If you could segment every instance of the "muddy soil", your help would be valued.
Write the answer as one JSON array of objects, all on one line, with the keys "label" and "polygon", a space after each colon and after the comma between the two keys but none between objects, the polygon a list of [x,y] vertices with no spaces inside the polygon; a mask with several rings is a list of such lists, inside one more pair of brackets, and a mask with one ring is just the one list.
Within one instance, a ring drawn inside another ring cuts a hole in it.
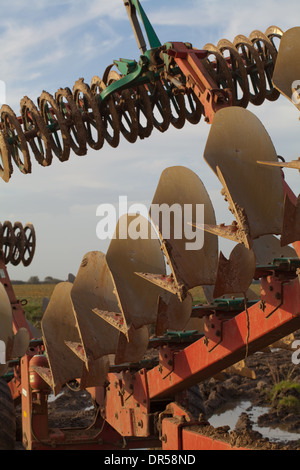
[{"label": "muddy soil", "polygon": [[[189,394],[189,407],[194,416],[199,412],[202,419],[207,426],[207,434],[216,432],[209,427],[209,419],[216,413],[224,407],[228,408],[235,403],[246,400],[251,403],[249,415],[252,407],[260,406],[269,410],[259,416],[257,422],[258,426],[270,428],[276,428],[293,433],[300,433],[300,409],[279,406],[279,399],[272,403],[270,399],[270,393],[274,385],[283,380],[291,380],[300,384],[300,366],[292,363],[292,351],[284,350],[274,350],[268,353],[256,353],[245,360],[246,365],[255,372],[255,379],[234,375],[224,374],[223,380],[212,378],[190,389]],[[249,445],[266,449],[273,449],[300,450],[300,440],[274,444],[262,439],[262,435],[251,428],[253,424],[248,413],[242,413],[236,424],[235,429],[231,432],[223,427],[217,431],[233,444],[237,442],[241,445]],[[284,393],[287,397],[294,396],[298,399],[300,398],[295,390]]]},{"label": "muddy soil", "polygon": [[[300,366],[295,366],[292,362],[292,351],[286,350],[274,350],[271,352],[257,353],[247,358],[245,362],[248,367],[255,372],[256,378],[249,378],[238,375],[224,374],[222,378],[212,378],[193,387],[189,390],[188,397],[189,409],[194,417],[201,420],[200,428],[202,433],[215,436],[228,442],[235,446],[242,446],[263,449],[300,450],[300,442],[296,441],[273,443],[265,439],[256,431],[252,430],[252,423],[247,413],[242,413],[233,431],[225,426],[216,429],[209,425],[209,419],[223,407],[235,403],[239,400],[248,400],[254,406],[270,407],[269,411],[260,416],[258,422],[259,426],[276,427],[295,433],[300,433],[300,411],[276,407],[276,403],[270,406],[269,393],[274,384],[280,380],[292,380],[300,384]],[[85,391],[75,392],[65,387],[62,393],[55,400],[49,399],[49,428],[86,427],[92,425],[95,415],[95,410],[90,395]]]}]

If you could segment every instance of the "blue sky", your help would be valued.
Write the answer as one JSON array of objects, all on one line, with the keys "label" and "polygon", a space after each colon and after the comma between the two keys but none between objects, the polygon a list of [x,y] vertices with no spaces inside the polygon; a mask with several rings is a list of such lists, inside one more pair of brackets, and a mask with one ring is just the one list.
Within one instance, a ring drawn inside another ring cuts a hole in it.
[{"label": "blue sky", "polygon": [[[117,204],[119,196],[126,195],[130,204],[136,202],[150,204],[161,173],[168,166],[185,165],[197,173],[207,188],[214,205],[218,223],[233,221],[220,194],[220,183],[202,158],[210,126],[202,122],[196,126],[186,124],[182,130],[170,128],[164,135],[154,130],[150,138],[130,144],[122,138],[116,150],[106,145],[98,152],[89,149],[88,154],[82,158],[72,154],[65,164],[54,160],[50,167],[43,168],[33,161],[32,174],[24,176],[16,170],[8,184],[0,180],[0,197],[1,221],[8,220],[34,223],[37,235],[37,249],[33,263],[27,268],[9,266],[10,278],[27,280],[31,275],[38,275],[42,281],[47,275],[65,279],[70,271],[76,274],[84,253],[93,250],[106,251],[109,242],[96,238],[96,207],[103,202]],[[25,94],[35,101],[44,89],[53,95],[59,87],[71,87],[82,76],[88,84],[94,75],[102,76],[106,67],[115,59],[123,58],[138,59],[139,53],[122,0],[73,0],[59,1],[33,0],[29,2],[13,0],[1,4],[0,36],[1,40],[1,78],[6,84],[6,102],[20,115],[19,102]],[[285,30],[300,24],[297,18],[298,2],[263,1],[242,2],[234,0],[143,0],[142,4],[162,43],[170,41],[187,41],[199,48],[210,42],[216,45],[221,38],[232,40],[239,34],[249,35],[255,28],[264,31],[271,25],[276,25]],[[299,157],[299,112],[283,97],[275,103],[265,103],[259,108],[249,107],[262,121],[274,142],[277,152],[288,160]],[[293,190],[298,193],[299,172],[285,170],[286,177]]]}]

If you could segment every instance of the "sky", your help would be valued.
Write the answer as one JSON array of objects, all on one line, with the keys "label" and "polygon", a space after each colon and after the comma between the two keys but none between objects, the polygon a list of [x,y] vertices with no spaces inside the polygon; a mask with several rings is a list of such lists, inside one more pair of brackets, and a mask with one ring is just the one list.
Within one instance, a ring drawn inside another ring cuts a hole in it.
[{"label": "sky", "polygon": [[[149,138],[130,144],[123,137],[115,150],[107,144],[99,151],[89,149],[86,156],[78,157],[72,152],[68,162],[61,163],[55,157],[51,166],[43,168],[32,159],[32,174],[25,175],[15,170],[9,183],[0,180],[0,221],[32,223],[36,230],[37,244],[34,260],[29,267],[8,265],[8,271],[11,279],[27,280],[36,274],[42,281],[47,275],[65,280],[69,273],[76,274],[85,253],[94,250],[106,252],[110,240],[99,240],[95,231],[100,218],[96,216],[97,207],[104,203],[118,204],[119,196],[127,196],[128,204],[137,203],[150,204],[162,171],[169,166],[184,165],[196,172],[204,184],[212,200],[218,223],[232,223],[232,217],[220,193],[221,185],[202,157],[210,128],[203,120],[197,125],[185,124],[183,129],[177,130],[171,126],[165,134],[155,130]],[[6,103],[20,116],[20,99],[27,95],[35,102],[44,89],[53,95],[61,87],[71,87],[82,76],[88,85],[95,74],[102,77],[106,68],[115,59],[124,58],[138,60],[140,55],[124,5],[122,0],[34,0],[30,2],[12,0],[2,3],[0,24],[1,58],[0,78],[6,84]],[[283,2],[274,0],[245,2],[234,0],[141,0],[142,4],[161,42],[189,42],[200,49],[207,43],[217,44],[222,37],[232,41],[237,34],[248,36],[255,28],[264,32],[270,25],[276,25],[285,31],[300,24],[297,17],[298,3],[294,0]],[[249,110],[255,113],[267,129],[278,154],[289,160],[299,158],[299,112],[286,98],[282,97],[274,103],[266,102],[260,107],[249,106]],[[285,170],[286,180],[295,193],[299,193],[299,174],[294,170]],[[220,247],[227,255],[228,245],[221,239]]]}]

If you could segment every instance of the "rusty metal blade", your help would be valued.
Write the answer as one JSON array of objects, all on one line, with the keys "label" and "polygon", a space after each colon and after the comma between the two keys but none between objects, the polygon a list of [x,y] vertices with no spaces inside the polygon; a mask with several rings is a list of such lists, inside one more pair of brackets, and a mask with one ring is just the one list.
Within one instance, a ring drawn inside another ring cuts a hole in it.
[{"label": "rusty metal blade", "polygon": [[135,273],[135,274],[165,290],[168,291],[173,294],[179,294],[180,297],[184,295],[184,285],[182,284],[176,283],[174,279],[173,274],[169,275],[162,275],[147,273]]},{"label": "rusty metal blade", "polygon": [[217,225],[212,225],[204,224],[203,226],[199,226],[195,224],[192,225],[199,230],[205,230],[205,231],[214,235],[234,241],[238,243],[244,243],[245,246],[250,249],[252,245],[252,241],[249,236],[249,232],[248,227],[239,216],[237,213],[237,219],[240,219],[240,223],[235,223],[235,221],[230,225],[221,224]]},{"label": "rusty metal blade", "polygon": [[115,327],[115,328],[121,332],[128,338],[128,332],[129,328],[128,328],[127,324],[124,324],[124,318],[122,314],[120,313],[114,312],[110,312],[104,311],[96,308],[92,310],[94,313],[103,319],[108,323]]},{"label": "rusty metal blade", "polygon": [[156,326],[156,335],[159,336],[163,335],[167,330],[180,331],[184,329],[190,319],[192,311],[192,295],[188,292],[184,300],[181,302],[176,295],[166,292],[160,296],[158,300],[158,312]]},{"label": "rusty metal blade", "polygon": [[281,240],[281,246],[285,246],[300,240],[300,196],[298,196],[296,206],[292,203],[287,195],[285,195],[284,206],[284,214],[282,231]]},{"label": "rusty metal blade", "polygon": [[65,343],[68,347],[79,359],[85,363],[86,363],[87,359],[85,353],[85,351],[83,347],[81,342],[78,342],[65,340]]},{"label": "rusty metal blade", "polygon": [[103,311],[120,313],[119,311],[117,299],[114,293],[114,287],[110,272],[106,262],[105,256],[102,252],[96,251],[85,253],[71,290],[71,297],[77,326],[86,357],[86,367],[88,368],[89,361],[98,359],[109,354],[114,354],[116,350],[118,342],[119,332],[115,327],[93,312],[94,308]]},{"label": "rusty metal blade", "polygon": [[238,229],[245,232],[245,236],[253,240],[259,236],[270,234],[281,234],[283,211],[283,202],[284,198],[281,172],[280,168],[260,166],[257,161],[264,161],[277,162],[278,158],[271,139],[259,119],[247,109],[232,107],[218,111],[215,116],[210,131],[204,154],[205,160],[220,179],[223,186],[223,193],[229,204],[230,209],[237,219]]},{"label": "rusty metal blade", "polygon": [[[181,293],[183,285],[186,292],[193,287],[201,285],[209,285],[214,283],[216,274],[218,253],[218,239],[208,233],[200,234],[191,229],[191,224],[198,223],[215,224],[215,213],[209,196],[200,178],[191,170],[182,166],[174,166],[166,169],[162,172],[152,203],[150,211],[151,218],[159,233],[162,243],[162,247],[173,276],[175,285],[178,289],[179,297],[183,300]],[[204,220],[201,211],[204,206]]]},{"label": "rusty metal blade", "polygon": [[260,237],[253,242],[253,248],[256,257],[256,261],[258,265],[264,265],[271,264],[275,258],[285,257],[288,258],[296,258],[297,254],[293,248],[289,246],[282,247],[279,240],[276,236],[272,235],[267,235]]},{"label": "rusty metal blade", "polygon": [[[159,287],[143,279],[135,274],[137,272],[145,272],[155,274],[166,274],[165,262],[158,238],[153,238],[149,235],[153,232],[150,222],[140,215],[126,214],[119,219],[116,229],[114,237],[111,241],[106,257],[107,264],[112,274],[114,284],[119,303],[119,309],[123,314],[127,324],[131,325],[137,329],[145,325],[156,323],[157,309],[157,300],[162,291]],[[137,226],[140,223],[145,231],[145,237],[133,239],[131,235],[132,228]]]},{"label": "rusty metal blade", "polygon": [[147,350],[149,341],[149,332],[148,327],[145,325],[137,329],[132,326],[129,330],[128,335],[128,339],[123,335],[121,335],[119,341],[118,346],[115,357],[115,364],[121,364],[129,362],[139,362],[143,357]]},{"label": "rusty metal blade", "polygon": [[258,161],[257,163],[265,165],[274,166],[276,166],[282,168],[298,169],[300,172],[300,159],[296,160],[293,160],[289,162],[282,162],[280,161],[276,162],[272,162]]},{"label": "rusty metal blade", "polygon": [[80,389],[85,389],[89,387],[93,387],[102,386],[107,378],[107,373],[108,375],[110,363],[109,356],[104,356],[94,361],[90,361],[89,366],[89,371],[84,366],[80,382]]},{"label": "rusty metal blade", "polygon": [[275,88],[277,89],[300,110],[300,103],[298,86],[300,85],[300,64],[299,60],[300,52],[300,27],[296,27],[290,29],[284,33],[281,39],[272,80]]},{"label": "rusty metal blade", "polygon": [[52,374],[50,368],[39,366],[34,366],[36,365],[30,367],[50,386],[50,389],[53,385],[53,379]]},{"label": "rusty metal blade", "polygon": [[214,292],[214,297],[217,298],[223,295],[228,294],[246,293],[252,282],[256,267],[256,261],[254,251],[248,249],[243,245],[239,243],[232,251],[228,260],[224,256],[222,252],[220,253],[217,276]]},{"label": "rusty metal blade", "polygon": [[83,365],[82,361],[73,352],[66,344],[66,341],[80,343],[80,339],[75,322],[75,318],[73,312],[73,307],[70,294],[73,285],[67,282],[63,282],[56,285],[42,319],[41,325],[45,347],[52,379],[51,386],[55,395],[59,392],[64,384],[81,376]]}]

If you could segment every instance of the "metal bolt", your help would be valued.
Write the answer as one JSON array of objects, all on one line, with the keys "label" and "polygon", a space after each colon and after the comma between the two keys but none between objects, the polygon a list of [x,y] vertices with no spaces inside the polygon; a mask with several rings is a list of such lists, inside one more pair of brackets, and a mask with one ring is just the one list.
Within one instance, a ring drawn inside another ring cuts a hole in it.
[{"label": "metal bolt", "polygon": [[264,313],[266,306],[266,302],[263,300],[261,300],[259,307]]}]

